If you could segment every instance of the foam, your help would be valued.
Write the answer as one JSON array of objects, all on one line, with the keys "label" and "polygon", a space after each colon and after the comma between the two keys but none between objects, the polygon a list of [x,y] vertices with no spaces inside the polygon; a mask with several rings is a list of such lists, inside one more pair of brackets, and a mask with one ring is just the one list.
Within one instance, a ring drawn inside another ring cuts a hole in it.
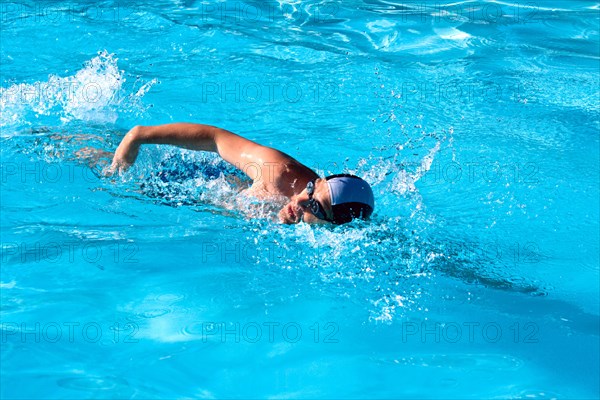
[{"label": "foam", "polygon": [[4,136],[12,128],[17,126],[48,125],[59,125],[74,121],[85,121],[95,123],[114,123],[121,113],[140,107],[139,101],[157,81],[153,80],[142,85],[134,94],[128,95],[123,86],[126,80],[124,71],[119,69],[115,55],[103,50],[95,57],[85,62],[83,68],[72,75],[61,77],[57,75],[49,75],[47,80],[30,83],[16,83],[0,89],[0,108],[1,112],[0,125]]}]

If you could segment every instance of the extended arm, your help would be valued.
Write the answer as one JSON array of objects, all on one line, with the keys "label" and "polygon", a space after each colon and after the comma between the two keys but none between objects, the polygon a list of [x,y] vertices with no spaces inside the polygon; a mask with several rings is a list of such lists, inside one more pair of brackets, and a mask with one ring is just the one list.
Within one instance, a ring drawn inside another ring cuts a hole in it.
[{"label": "extended arm", "polygon": [[[156,126],[136,126],[127,133],[116,150],[110,170],[112,173],[126,169],[134,163],[137,157],[139,149],[142,144],[164,144],[173,145],[193,150],[197,150],[217,152],[223,159],[240,169],[256,182],[262,180],[267,187],[272,185],[279,186],[280,177],[289,173],[293,175],[315,174],[291,157],[275,149],[260,145],[226,130],[214,126],[189,123],[173,123]],[[286,189],[278,188],[279,192],[286,192]]]}]

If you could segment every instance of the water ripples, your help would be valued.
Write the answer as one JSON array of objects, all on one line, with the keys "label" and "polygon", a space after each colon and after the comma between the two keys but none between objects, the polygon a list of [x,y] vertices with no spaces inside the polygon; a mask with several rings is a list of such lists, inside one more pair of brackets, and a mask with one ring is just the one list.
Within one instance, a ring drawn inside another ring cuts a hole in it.
[{"label": "water ripples", "polygon": [[127,380],[118,377],[108,376],[85,376],[87,377],[65,378],[57,380],[57,384],[62,387],[82,391],[105,391],[109,390],[118,392],[129,388]]},{"label": "water ripples", "polygon": [[491,353],[489,354],[425,354],[411,355],[396,359],[373,359],[377,362],[395,365],[402,367],[452,368],[476,370],[499,371],[518,371],[524,364],[523,360],[512,356]]}]

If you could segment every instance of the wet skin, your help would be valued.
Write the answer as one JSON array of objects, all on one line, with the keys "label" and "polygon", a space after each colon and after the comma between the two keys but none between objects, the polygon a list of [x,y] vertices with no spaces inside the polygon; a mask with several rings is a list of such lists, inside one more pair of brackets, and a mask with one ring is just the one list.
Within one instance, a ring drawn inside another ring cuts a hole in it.
[{"label": "wet skin", "polygon": [[135,161],[141,145],[148,144],[165,144],[198,151],[216,152],[226,161],[240,169],[254,181],[250,191],[257,195],[262,193],[278,196],[286,196],[290,201],[277,213],[281,222],[287,224],[294,224],[302,221],[308,223],[330,223],[313,215],[310,209],[311,200],[306,190],[307,183],[313,180],[315,184],[312,198],[320,203],[327,218],[332,219],[331,197],[328,184],[313,171],[290,156],[276,149],[264,146],[223,129],[214,126],[191,123],[172,123],[156,126],[135,126],[124,137],[115,152],[112,163],[108,171],[109,175],[127,170]]},{"label": "wet skin", "polygon": [[[294,224],[302,221],[307,223],[316,224],[328,224],[330,222],[317,218],[311,211],[309,205],[309,197],[306,188],[290,198],[290,202],[279,212],[279,217],[280,221],[286,224]],[[328,186],[324,178],[315,180],[315,188],[312,198],[318,201],[323,207],[328,218],[333,218],[331,203],[331,198]]]}]

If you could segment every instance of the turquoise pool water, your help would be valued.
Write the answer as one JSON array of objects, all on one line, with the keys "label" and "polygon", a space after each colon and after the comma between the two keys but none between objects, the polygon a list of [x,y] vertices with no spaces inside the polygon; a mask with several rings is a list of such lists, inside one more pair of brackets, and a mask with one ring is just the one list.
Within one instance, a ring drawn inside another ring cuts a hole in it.
[{"label": "turquoise pool water", "polygon": [[[1,142],[1,398],[599,398],[599,4],[594,1],[442,1],[208,2],[176,0],[119,2],[3,2],[0,7]],[[103,159],[91,161],[85,148],[113,151],[126,131],[136,124],[158,124],[174,121],[212,123],[284,151],[323,174],[354,172],[372,183],[377,203],[373,221],[338,227],[285,226],[274,223],[267,207],[239,198],[228,166],[211,155],[148,145],[132,170],[115,179],[102,176]]]}]

